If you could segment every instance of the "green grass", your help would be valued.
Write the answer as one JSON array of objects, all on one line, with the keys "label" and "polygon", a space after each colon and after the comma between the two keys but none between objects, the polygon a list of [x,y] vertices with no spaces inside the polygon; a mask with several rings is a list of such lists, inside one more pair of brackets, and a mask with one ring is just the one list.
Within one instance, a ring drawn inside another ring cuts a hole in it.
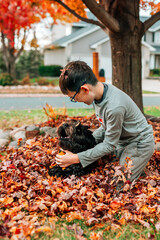
[{"label": "green grass", "polygon": [[[19,127],[23,125],[29,125],[36,124],[47,121],[48,119],[43,109],[39,109],[41,110],[18,110],[4,111],[0,111],[0,120],[1,118],[0,125],[0,129],[4,129],[8,128]],[[91,108],[87,109],[87,108],[80,109],[76,108],[78,109],[66,109],[66,114],[69,116],[91,116],[93,113],[94,115],[94,110]],[[158,117],[160,117],[160,107],[145,107],[144,110],[145,114],[152,115]],[[64,108],[59,108],[61,109],[55,109],[56,113],[59,114],[63,114],[64,112]]]},{"label": "green grass", "polygon": [[[47,121],[48,119],[43,109],[38,109],[40,110],[18,110],[4,111],[0,111],[0,120],[1,118],[0,125],[0,129],[6,129],[8,128],[19,127],[23,125],[29,125],[36,124]],[[66,109],[66,114],[70,116],[89,116],[95,113],[93,109]],[[61,109],[55,109],[56,113],[59,114],[63,114],[64,112],[64,108],[59,108]]]},{"label": "green grass", "polygon": [[160,106],[154,107],[152,107],[148,106],[150,107],[145,107],[144,110],[145,114],[154,116],[159,117],[160,117]]},{"label": "green grass", "polygon": [[30,239],[33,240],[37,239],[44,240],[58,239],[63,240],[69,240],[84,239],[82,238],[77,238],[76,234],[76,230],[77,232],[83,229],[83,233],[82,237],[86,239],[99,240],[101,239],[110,240],[110,239],[115,240],[119,239],[120,240],[131,239],[129,240],[149,239],[149,236],[153,236],[156,237],[152,239],[155,239],[160,240],[160,235],[159,233],[155,233],[153,228],[149,229],[145,228],[139,224],[128,223],[122,226],[117,224],[111,224],[108,222],[104,224],[95,226],[86,226],[86,225],[83,220],[75,220],[69,223],[65,220],[59,220],[52,226],[53,230],[53,234],[41,233],[38,235],[40,236],[34,235]]},{"label": "green grass", "polygon": [[156,92],[148,91],[143,91],[143,94],[160,94],[160,92]]},{"label": "green grass", "polygon": [[150,75],[150,77],[160,77],[160,75],[158,74],[152,74],[154,75]]}]

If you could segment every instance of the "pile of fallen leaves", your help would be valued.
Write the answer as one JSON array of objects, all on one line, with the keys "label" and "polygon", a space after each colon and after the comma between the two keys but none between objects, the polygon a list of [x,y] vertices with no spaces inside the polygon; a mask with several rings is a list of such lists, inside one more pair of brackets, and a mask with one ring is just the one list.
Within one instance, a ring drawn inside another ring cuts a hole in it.
[{"label": "pile of fallen leaves", "polygon": [[[76,219],[83,219],[87,225],[92,225],[107,222],[121,226],[129,222],[139,223],[148,228],[153,226],[157,233],[160,229],[160,151],[155,151],[146,169],[147,176],[138,178],[140,179],[131,183],[127,181],[117,161],[113,161],[115,156],[107,156],[99,161],[99,167],[92,173],[85,176],[79,177],[72,176],[64,179],[48,176],[48,170],[49,166],[54,163],[54,158],[58,151],[57,138],[39,136],[33,139],[29,139],[23,146],[16,150],[12,149],[5,149],[5,154],[0,155],[1,162],[0,165],[0,236],[12,239],[29,239],[34,234],[38,234],[42,232],[51,233],[54,231],[54,224],[60,217],[70,222]],[[94,116],[90,117],[82,117],[77,118],[83,123],[90,125],[91,128],[96,128],[98,123]],[[47,122],[41,125],[57,126],[68,117],[59,116],[57,120]],[[155,141],[160,141],[160,124],[153,123],[155,137]],[[120,192],[115,188],[118,181],[125,181],[124,189]],[[129,173],[129,168],[125,171]]]}]

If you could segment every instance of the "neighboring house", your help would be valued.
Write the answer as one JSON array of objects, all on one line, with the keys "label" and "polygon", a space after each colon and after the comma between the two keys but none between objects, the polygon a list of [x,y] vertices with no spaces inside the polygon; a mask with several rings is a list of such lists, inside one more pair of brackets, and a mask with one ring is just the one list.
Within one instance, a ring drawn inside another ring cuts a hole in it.
[{"label": "neighboring house", "polygon": [[[150,45],[151,46],[150,55],[150,69],[157,68],[159,68],[160,70],[160,21],[157,21],[153,26],[149,28],[149,30],[145,33],[143,37],[143,41],[144,41]],[[142,21],[148,20],[147,19],[147,17],[142,17]]]},{"label": "neighboring house", "polygon": [[[44,64],[49,65],[56,64],[64,66],[70,61],[77,60],[82,60],[92,67],[92,52],[99,52],[99,70],[102,69],[104,70],[106,79],[110,79],[112,76],[112,68],[111,53],[110,42],[109,38],[105,32],[99,27],[95,25],[89,24],[83,22],[73,23],[71,34],[58,39],[45,47],[44,52]],[[155,68],[160,68],[160,21],[159,21],[151,27],[146,33],[143,38],[142,43],[142,78],[148,77],[150,69]],[[142,21],[146,21],[146,17],[142,17]]]}]

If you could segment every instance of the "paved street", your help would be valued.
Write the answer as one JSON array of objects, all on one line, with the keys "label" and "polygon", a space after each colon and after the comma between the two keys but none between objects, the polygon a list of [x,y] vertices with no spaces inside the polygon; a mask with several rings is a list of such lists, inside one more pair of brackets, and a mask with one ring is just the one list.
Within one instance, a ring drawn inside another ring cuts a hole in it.
[{"label": "paved street", "polygon": [[[28,109],[42,109],[42,107],[46,105],[46,103],[58,108],[60,107],[73,108],[86,108],[91,107],[93,106],[88,106],[82,103],[74,103],[70,102],[69,98],[61,94],[10,94],[0,94],[0,110],[7,110]],[[142,81],[142,86],[143,90],[148,91],[158,92],[160,93],[160,80],[148,80],[148,79]],[[160,94],[144,94],[143,99],[144,106],[160,106]],[[110,83],[110,79],[105,82]]]},{"label": "paved street", "polygon": [[[0,97],[0,110],[7,110],[26,109],[43,109],[41,108],[47,104],[45,103],[47,103],[52,106],[57,108],[64,107],[64,106],[67,108],[88,108],[93,106],[89,106],[82,103],[72,103],[69,99],[68,97],[60,96],[53,96],[55,95],[48,97],[40,96],[36,96],[20,97],[6,97],[4,98]],[[160,106],[160,97],[159,93],[158,95],[153,94],[155,95],[149,95],[143,96],[143,100],[144,106]]]}]

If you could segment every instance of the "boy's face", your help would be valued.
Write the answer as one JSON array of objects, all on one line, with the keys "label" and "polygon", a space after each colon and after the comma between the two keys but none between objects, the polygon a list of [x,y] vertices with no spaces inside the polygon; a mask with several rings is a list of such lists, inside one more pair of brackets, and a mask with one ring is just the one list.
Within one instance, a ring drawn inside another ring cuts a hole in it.
[{"label": "boy's face", "polygon": [[78,93],[76,95],[76,91],[69,91],[69,89],[67,94],[70,98],[71,100],[75,94],[74,100],[78,102],[82,102],[88,105],[92,104],[92,103],[94,99],[93,95],[88,86],[87,85],[89,84],[86,84],[82,86],[81,87]]}]

